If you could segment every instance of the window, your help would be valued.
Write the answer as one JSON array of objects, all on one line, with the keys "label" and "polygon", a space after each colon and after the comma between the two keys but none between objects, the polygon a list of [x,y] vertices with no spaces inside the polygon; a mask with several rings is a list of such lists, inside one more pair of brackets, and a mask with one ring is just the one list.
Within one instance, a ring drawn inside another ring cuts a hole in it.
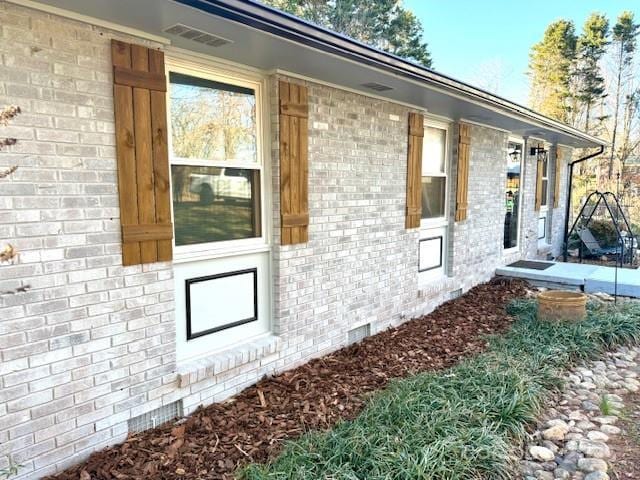
[{"label": "window", "polygon": [[541,200],[541,207],[547,206],[548,202],[548,159],[545,153],[541,163],[542,167]]},{"label": "window", "polygon": [[169,75],[170,84],[171,164],[172,196],[176,247],[261,237],[261,163],[258,153],[259,137],[256,90],[247,86],[198,77],[172,71]]},{"label": "window", "polygon": [[419,282],[424,285],[439,280],[445,275],[446,263],[446,249],[448,234],[447,203],[448,145],[448,125],[429,119],[425,121],[422,157],[421,199],[422,215],[420,233],[418,245],[418,266]]},{"label": "window", "polygon": [[514,248],[518,245],[520,204],[521,200],[521,172],[523,145],[519,143],[508,142],[506,182],[505,189],[505,207],[506,211],[504,225],[504,243],[503,245],[505,249]]},{"label": "window", "polygon": [[446,153],[447,129],[430,126],[425,126],[423,144],[422,167],[422,219],[432,219],[445,217],[447,171]]}]

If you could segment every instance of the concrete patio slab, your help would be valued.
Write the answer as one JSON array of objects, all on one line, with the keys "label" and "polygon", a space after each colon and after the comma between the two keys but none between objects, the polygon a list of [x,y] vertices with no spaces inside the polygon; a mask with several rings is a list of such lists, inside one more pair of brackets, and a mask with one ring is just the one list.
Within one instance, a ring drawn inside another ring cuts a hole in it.
[{"label": "concrete patio slab", "polygon": [[[589,293],[603,292],[612,295],[616,293],[615,281],[616,277],[615,268],[611,267],[583,264],[552,262],[543,262],[550,264],[549,268],[542,270],[507,266],[496,269],[496,275],[525,279],[536,285],[551,288],[560,288],[579,289]],[[617,295],[631,297],[640,298],[640,269],[618,269],[617,278]]]},{"label": "concrete patio slab", "polygon": [[[610,267],[602,267],[585,279],[584,291],[588,293],[603,292],[612,295],[616,293],[615,281],[616,277],[615,269]],[[618,269],[617,274],[617,295],[640,298],[640,270],[634,269]]]},{"label": "concrete patio slab", "polygon": [[606,268],[592,265],[551,262],[544,262],[552,265],[544,270],[539,270],[507,266],[496,269],[496,274],[498,275],[531,280],[539,282],[545,282],[562,285],[581,287],[585,284],[585,279],[591,275],[600,268]]}]

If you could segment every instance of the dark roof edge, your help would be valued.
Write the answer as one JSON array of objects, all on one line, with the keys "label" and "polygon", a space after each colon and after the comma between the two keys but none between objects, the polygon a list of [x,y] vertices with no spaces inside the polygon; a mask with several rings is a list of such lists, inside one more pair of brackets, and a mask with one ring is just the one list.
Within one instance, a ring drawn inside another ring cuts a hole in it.
[{"label": "dark roof edge", "polygon": [[251,0],[173,0],[179,3],[291,40],[322,51],[336,55],[391,73],[415,80],[429,83],[472,98],[527,119],[540,125],[598,145],[608,145],[605,141],[538,113],[531,109],[448,76],[434,71],[416,63],[398,57],[276,9]]}]

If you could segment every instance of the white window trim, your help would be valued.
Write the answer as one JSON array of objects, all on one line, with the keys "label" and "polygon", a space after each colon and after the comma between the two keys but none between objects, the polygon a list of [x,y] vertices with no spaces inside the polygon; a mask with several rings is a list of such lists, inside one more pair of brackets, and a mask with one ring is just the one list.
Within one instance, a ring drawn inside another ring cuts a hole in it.
[{"label": "white window trim", "polygon": [[425,117],[423,126],[444,129],[446,134],[445,143],[444,164],[445,170],[443,175],[424,175],[427,176],[439,176],[446,177],[444,207],[444,215],[440,217],[428,219],[421,219],[420,226],[419,240],[416,246],[419,256],[420,241],[428,238],[441,236],[442,240],[441,263],[440,267],[419,272],[419,257],[418,260],[418,283],[422,287],[438,282],[447,277],[449,257],[450,215],[451,167],[451,146],[452,138],[451,134],[452,126],[452,122],[443,121],[441,118]]},{"label": "white window trim", "polygon": [[445,138],[444,170],[444,174],[434,174],[424,175],[424,172],[421,172],[421,182],[423,177],[427,176],[432,177],[445,177],[445,183],[444,216],[426,219],[421,218],[420,225],[421,230],[448,226],[449,222],[449,197],[451,189],[450,167],[451,123],[429,117],[425,117],[424,122],[424,128],[428,127],[437,128],[445,130],[446,140]]},{"label": "white window trim", "polygon": [[[549,230],[549,215],[550,193],[549,182],[550,160],[550,145],[545,142],[542,142],[542,148],[547,151],[547,161],[546,176],[541,179],[546,180],[547,184],[545,199],[546,204],[541,204],[537,217],[538,223],[543,216],[545,219],[544,237],[537,239],[538,244],[538,248],[548,247],[550,245]],[[537,233],[538,224],[536,224],[536,231]],[[536,166],[537,164],[537,155],[536,157]]]},{"label": "white window trim", "polygon": [[[213,80],[234,85],[244,86],[254,90],[256,98],[256,147],[257,155],[256,162],[228,162],[230,167],[255,169],[260,171],[261,236],[253,238],[214,242],[183,246],[175,246],[175,235],[173,240],[174,254],[174,263],[224,257],[238,254],[270,251],[272,234],[271,197],[271,164],[270,159],[268,81],[264,75],[252,70],[243,70],[238,66],[233,66],[214,60],[182,54],[176,50],[167,53],[165,64],[167,83],[170,71]],[[168,139],[169,165],[211,165],[207,161],[194,159],[183,159],[172,155],[172,139],[170,115],[171,109],[170,91],[168,87],[167,91]],[[171,200],[171,218],[174,219],[173,202]],[[226,162],[216,162],[216,165],[225,166]],[[173,200],[173,191],[170,196]],[[170,181],[171,191],[173,186]]]},{"label": "white window trim", "polygon": [[[519,206],[517,232],[517,243],[515,247],[505,249],[503,246],[503,253],[507,255],[519,252],[522,244],[522,231],[523,213],[522,209],[523,205],[523,199],[525,176],[525,158],[527,145],[523,137],[521,137],[510,135],[508,138],[508,143],[516,143],[522,145],[522,153],[520,161],[520,183],[518,203]],[[502,243],[504,246],[504,239]]]}]

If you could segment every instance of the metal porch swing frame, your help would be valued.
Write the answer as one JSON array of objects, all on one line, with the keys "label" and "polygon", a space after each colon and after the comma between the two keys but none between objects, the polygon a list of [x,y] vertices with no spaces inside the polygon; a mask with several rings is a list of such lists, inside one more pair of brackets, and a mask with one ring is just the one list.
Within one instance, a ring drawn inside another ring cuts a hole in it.
[{"label": "metal porch swing frame", "polygon": [[[629,264],[633,266],[634,258],[634,247],[636,238],[615,194],[609,191],[605,192],[600,192],[596,190],[589,195],[580,210],[567,236],[567,241],[565,244],[565,262],[568,248],[568,240],[574,232],[577,232],[576,228],[583,217],[584,211],[594,196],[598,198],[586,220],[582,225],[583,228],[588,228],[590,222],[595,212],[603,201],[614,225],[617,234],[618,244],[616,248],[617,257],[616,260],[616,265],[623,267],[626,258],[625,251],[625,237],[622,236],[619,226],[619,220],[622,219],[627,229],[628,234],[627,238],[630,246]],[[606,198],[612,199],[620,216],[616,217],[613,213],[610,202]],[[583,249],[580,244],[579,253],[580,263],[582,263],[583,257],[582,253]]]}]

